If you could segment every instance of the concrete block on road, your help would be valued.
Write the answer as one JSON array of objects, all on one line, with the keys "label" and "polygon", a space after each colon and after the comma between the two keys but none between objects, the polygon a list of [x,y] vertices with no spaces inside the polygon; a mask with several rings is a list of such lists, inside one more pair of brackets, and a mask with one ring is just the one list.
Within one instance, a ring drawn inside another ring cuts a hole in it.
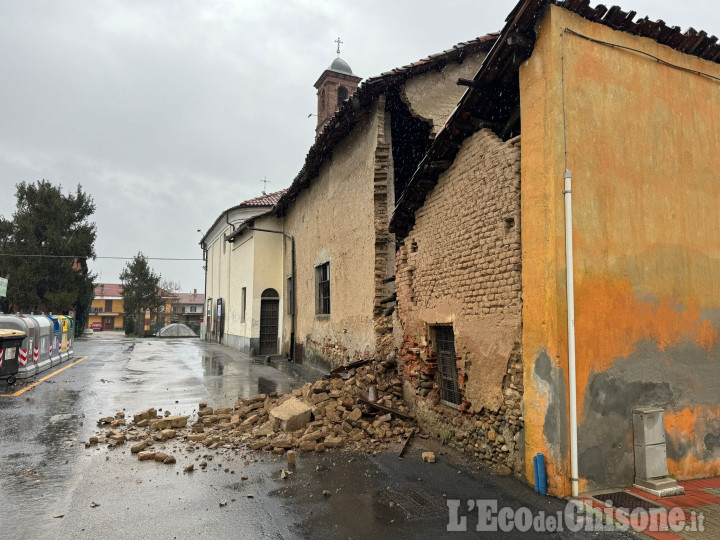
[{"label": "concrete block on road", "polygon": [[302,428],[310,421],[311,415],[311,407],[306,403],[297,398],[293,398],[286,401],[281,405],[270,411],[270,417],[281,429],[287,432],[292,432]]}]

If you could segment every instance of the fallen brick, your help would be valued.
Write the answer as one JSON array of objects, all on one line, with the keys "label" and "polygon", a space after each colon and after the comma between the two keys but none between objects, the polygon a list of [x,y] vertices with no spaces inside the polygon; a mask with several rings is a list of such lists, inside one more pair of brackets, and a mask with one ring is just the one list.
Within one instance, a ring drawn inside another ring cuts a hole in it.
[{"label": "fallen brick", "polygon": [[300,429],[309,422],[311,415],[311,407],[307,404],[297,398],[292,398],[270,411],[270,417],[280,429],[287,432],[291,432]]},{"label": "fallen brick", "polygon": [[177,416],[169,416],[164,419],[168,423],[168,427],[173,428],[179,428],[186,427],[189,417],[187,416],[175,415]]},{"label": "fallen brick", "polygon": [[145,441],[134,444],[134,445],[131,446],[131,453],[138,453],[142,451],[146,448],[147,444]]}]

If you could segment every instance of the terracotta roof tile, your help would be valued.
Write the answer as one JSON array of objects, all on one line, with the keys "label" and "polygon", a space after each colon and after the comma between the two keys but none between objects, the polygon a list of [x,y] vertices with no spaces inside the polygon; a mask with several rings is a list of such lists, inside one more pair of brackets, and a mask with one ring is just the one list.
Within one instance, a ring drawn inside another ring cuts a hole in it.
[{"label": "terracotta roof tile", "polygon": [[122,296],[122,284],[96,284],[95,289],[95,297],[118,297]]},{"label": "terracotta roof tile", "polygon": [[[271,209],[275,207],[275,206],[287,190],[281,190],[276,192],[259,196],[255,198],[244,201],[239,204],[224,211],[220,214],[204,235],[200,243],[202,244],[216,226],[228,212],[242,208],[246,208],[267,207]],[[266,213],[258,214],[259,215],[263,215]]]},{"label": "terracotta roof tile", "polygon": [[204,304],[205,300],[205,295],[201,293],[177,293],[174,295],[177,299],[177,304]]},{"label": "terracotta roof tile", "polygon": [[276,192],[268,194],[263,195],[255,198],[244,201],[238,206],[243,207],[270,206],[275,206],[281,197],[287,190],[281,190]]}]

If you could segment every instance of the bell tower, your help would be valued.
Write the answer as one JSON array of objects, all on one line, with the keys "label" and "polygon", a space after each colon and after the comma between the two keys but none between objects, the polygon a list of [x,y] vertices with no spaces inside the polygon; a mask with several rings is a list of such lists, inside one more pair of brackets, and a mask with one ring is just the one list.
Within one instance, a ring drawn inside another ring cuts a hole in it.
[{"label": "bell tower", "polygon": [[350,98],[363,78],[354,75],[349,65],[339,57],[341,42],[339,37],[336,41],[338,45],[337,50],[338,55],[313,86],[317,89],[318,105],[316,136],[320,134],[325,126],[346,99]]}]

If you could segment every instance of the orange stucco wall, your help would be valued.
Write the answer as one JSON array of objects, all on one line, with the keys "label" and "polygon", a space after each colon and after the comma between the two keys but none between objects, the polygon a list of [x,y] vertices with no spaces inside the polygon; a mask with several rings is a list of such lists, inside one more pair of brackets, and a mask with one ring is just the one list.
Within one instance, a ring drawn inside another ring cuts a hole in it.
[{"label": "orange stucco wall", "polygon": [[[124,316],[124,303],[122,299],[112,299],[112,310],[111,312],[120,314],[114,318],[114,325],[115,329],[120,330],[123,328]],[[92,302],[91,306],[94,310],[96,308],[105,313],[105,299],[99,299],[95,298]],[[97,322],[102,323],[102,317],[98,315],[90,314],[88,321],[88,328],[92,323]]]},{"label": "orange stucco wall", "polygon": [[[553,5],[538,26],[538,39],[532,57],[521,67],[522,175],[523,358],[524,362],[527,476],[532,483],[532,455],[546,453],[550,491],[562,497],[570,491],[567,401],[567,348],[563,176],[566,166],[572,173],[579,443],[581,490],[627,484],[633,479],[631,412],[635,406],[656,405],[665,408],[670,473],[681,479],[720,474],[720,370],[718,331],[720,327],[720,186],[720,82],[661,64],[647,56],[589,41],[563,31],[566,27],[594,38],[642,50],[674,64],[720,76],[720,66],[675,51],[654,42],[592,23]],[[564,149],[563,101],[566,117],[567,164]]]}]

